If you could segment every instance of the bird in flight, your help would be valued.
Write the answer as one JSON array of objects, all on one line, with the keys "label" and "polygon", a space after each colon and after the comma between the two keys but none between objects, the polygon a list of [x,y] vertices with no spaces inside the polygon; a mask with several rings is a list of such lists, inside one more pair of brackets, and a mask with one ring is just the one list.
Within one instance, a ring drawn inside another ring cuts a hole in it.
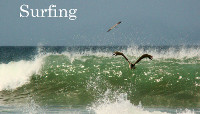
[{"label": "bird in flight", "polygon": [[147,58],[151,59],[152,61],[153,58],[154,57],[148,54],[144,54],[133,64],[130,62],[129,61],[125,55],[122,53],[117,51],[112,54],[116,56],[118,55],[121,55],[127,60],[129,64],[129,68],[131,69],[135,69],[136,68],[135,65],[136,64],[142,60],[142,59]]},{"label": "bird in flight", "polygon": [[111,27],[107,32],[108,32],[114,28],[122,22],[120,20],[119,22]]}]

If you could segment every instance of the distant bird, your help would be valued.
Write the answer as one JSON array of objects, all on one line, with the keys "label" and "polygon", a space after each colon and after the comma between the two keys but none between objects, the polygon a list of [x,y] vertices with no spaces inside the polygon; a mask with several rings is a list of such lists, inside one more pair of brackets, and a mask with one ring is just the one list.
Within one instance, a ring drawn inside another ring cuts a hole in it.
[{"label": "distant bird", "polygon": [[146,54],[144,54],[133,64],[130,62],[129,61],[125,55],[122,53],[117,51],[112,54],[116,56],[118,55],[121,55],[127,60],[129,64],[129,68],[131,69],[135,69],[135,67],[136,69],[135,64],[139,62],[144,58],[148,58],[152,60],[153,58],[153,56]]},{"label": "distant bird", "polygon": [[108,32],[114,28],[122,22],[120,20],[119,22],[110,28],[107,32]]}]

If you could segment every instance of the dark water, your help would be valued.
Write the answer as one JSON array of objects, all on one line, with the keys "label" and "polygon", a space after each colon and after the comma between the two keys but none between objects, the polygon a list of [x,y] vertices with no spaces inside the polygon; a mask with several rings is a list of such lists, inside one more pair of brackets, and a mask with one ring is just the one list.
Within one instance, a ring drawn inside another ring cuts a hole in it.
[{"label": "dark water", "polygon": [[[115,113],[115,107],[119,107],[117,113],[125,109],[126,109],[125,113],[152,113],[153,111],[173,113],[182,112],[186,111],[188,113],[198,113],[200,106],[200,48],[197,46],[142,46],[134,46],[130,47],[122,46],[104,46],[98,47],[92,46],[94,47],[0,47],[0,105],[1,103],[0,111],[2,112],[12,107],[15,107],[13,112],[20,113],[19,107],[24,107],[28,109],[26,113],[33,111],[40,113],[46,113],[50,112],[54,113],[58,112],[63,113],[72,113],[76,112],[87,113]],[[122,56],[112,56],[112,51],[122,51],[128,57],[130,61],[136,61],[138,57],[145,53],[153,55],[154,59],[152,60],[145,59],[138,63],[135,70],[131,70],[128,68],[128,64]],[[108,109],[105,107],[111,107]]]}]

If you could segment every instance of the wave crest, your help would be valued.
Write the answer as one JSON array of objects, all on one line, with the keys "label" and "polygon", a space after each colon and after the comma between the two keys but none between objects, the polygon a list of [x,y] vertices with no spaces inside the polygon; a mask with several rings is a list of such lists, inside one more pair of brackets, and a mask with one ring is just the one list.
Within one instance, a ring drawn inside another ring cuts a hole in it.
[{"label": "wave crest", "polygon": [[1,77],[0,84],[0,91],[3,90],[14,89],[21,86],[29,81],[30,77],[35,73],[38,74],[41,67],[43,63],[43,59],[40,57],[32,61],[27,61],[23,60],[16,62],[12,62],[14,61],[7,63],[9,64],[0,64],[0,79]]}]

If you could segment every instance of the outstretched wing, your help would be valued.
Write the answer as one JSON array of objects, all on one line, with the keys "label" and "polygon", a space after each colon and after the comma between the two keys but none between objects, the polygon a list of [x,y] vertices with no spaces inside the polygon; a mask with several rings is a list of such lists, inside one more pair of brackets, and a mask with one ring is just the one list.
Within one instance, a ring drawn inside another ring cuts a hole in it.
[{"label": "outstretched wing", "polygon": [[110,28],[107,32],[108,32],[114,28],[122,22],[120,20],[119,22]]},{"label": "outstretched wing", "polygon": [[130,63],[129,61],[123,53],[117,51],[112,54],[116,56],[118,55],[121,55]]},{"label": "outstretched wing", "polygon": [[153,58],[153,56],[147,54],[143,54],[134,64],[138,63],[139,62],[144,58],[148,58],[152,60]]}]

